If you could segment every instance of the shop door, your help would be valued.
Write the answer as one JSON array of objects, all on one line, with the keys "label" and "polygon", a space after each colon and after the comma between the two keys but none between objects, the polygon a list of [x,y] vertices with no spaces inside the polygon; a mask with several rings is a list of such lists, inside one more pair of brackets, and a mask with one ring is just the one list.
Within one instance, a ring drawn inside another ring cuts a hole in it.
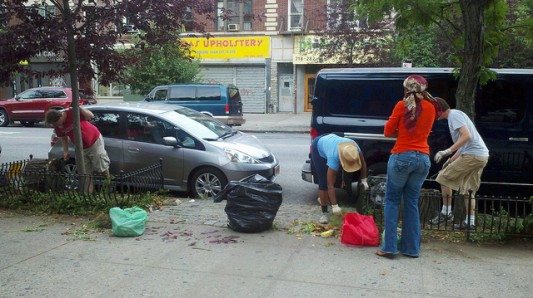
[{"label": "shop door", "polygon": [[306,74],[305,77],[305,84],[304,88],[305,88],[304,108],[304,112],[311,112],[312,110],[312,101],[314,89],[315,79],[315,74]]},{"label": "shop door", "polygon": [[279,112],[293,112],[294,108],[293,81],[293,75],[281,75],[279,78],[278,90],[279,98]]}]

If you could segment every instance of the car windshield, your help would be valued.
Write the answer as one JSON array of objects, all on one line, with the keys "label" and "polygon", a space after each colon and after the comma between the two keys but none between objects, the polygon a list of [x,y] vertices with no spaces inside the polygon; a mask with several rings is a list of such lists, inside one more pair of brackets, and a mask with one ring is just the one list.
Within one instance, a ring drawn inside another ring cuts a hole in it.
[{"label": "car windshield", "polygon": [[[235,134],[235,131],[230,127],[212,118],[206,116],[200,113],[187,111],[189,109],[176,109],[178,110],[165,112],[164,116],[171,122],[179,124],[180,127],[194,135],[200,138],[208,140],[215,140]],[[180,115],[186,116],[191,121],[184,121]]]}]

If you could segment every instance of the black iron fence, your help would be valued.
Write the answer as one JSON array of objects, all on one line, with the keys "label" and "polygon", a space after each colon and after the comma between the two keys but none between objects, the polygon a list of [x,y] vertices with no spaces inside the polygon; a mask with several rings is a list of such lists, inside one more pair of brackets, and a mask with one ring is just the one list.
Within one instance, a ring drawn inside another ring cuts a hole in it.
[{"label": "black iron fence", "polygon": [[24,205],[33,204],[37,205],[41,202],[46,201],[46,206],[57,206],[57,208],[66,208],[70,205],[80,208],[85,207],[89,210],[99,210],[110,205],[117,206],[126,206],[138,201],[149,193],[163,189],[164,184],[161,160],[156,164],[131,172],[126,173],[122,171],[116,175],[109,177],[101,175],[83,175],[70,170],[63,164],[57,165],[58,161],[30,159],[8,163],[0,164],[0,206],[11,208]]},{"label": "black iron fence", "polygon": [[[423,189],[420,197],[419,208],[421,228],[427,230],[438,230],[454,232],[464,232],[468,240],[488,236],[495,238],[502,238],[508,236],[516,236],[533,237],[533,215],[532,211],[533,199],[533,187],[528,186],[531,191],[529,196],[488,196],[484,195],[466,196],[454,194],[452,208],[454,217],[448,220],[438,221],[431,221],[441,212],[442,200],[440,190],[432,189]],[[373,214],[377,223],[383,226],[384,220],[385,177],[368,177],[372,186],[360,205],[365,213]],[[474,225],[470,226],[470,207],[473,200],[475,207]],[[487,185],[492,183],[481,182]],[[400,210],[400,222],[402,215]],[[465,220],[468,224],[464,224]]]}]

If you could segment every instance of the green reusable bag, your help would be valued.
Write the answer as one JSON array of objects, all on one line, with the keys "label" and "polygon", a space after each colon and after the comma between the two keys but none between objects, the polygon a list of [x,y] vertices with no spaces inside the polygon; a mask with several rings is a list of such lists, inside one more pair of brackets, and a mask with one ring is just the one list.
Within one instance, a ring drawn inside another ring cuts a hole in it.
[{"label": "green reusable bag", "polygon": [[148,219],[148,214],[144,209],[134,206],[134,207],[122,209],[118,207],[114,207],[109,210],[109,215],[111,220],[112,226],[113,235],[120,237],[132,237],[139,236],[143,234],[145,229],[145,224]]}]

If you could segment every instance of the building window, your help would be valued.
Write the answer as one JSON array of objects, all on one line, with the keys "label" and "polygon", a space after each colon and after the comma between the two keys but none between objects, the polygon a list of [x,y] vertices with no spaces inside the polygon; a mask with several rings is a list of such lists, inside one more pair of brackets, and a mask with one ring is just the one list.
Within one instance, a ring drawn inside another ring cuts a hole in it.
[{"label": "building window", "polygon": [[253,30],[252,23],[253,23],[252,0],[218,0],[217,9],[217,15],[216,24],[217,31],[249,31]]},{"label": "building window", "polygon": [[302,30],[303,18],[303,14],[304,0],[290,0],[289,11],[289,20],[288,25],[289,23],[289,31],[300,31]]}]

